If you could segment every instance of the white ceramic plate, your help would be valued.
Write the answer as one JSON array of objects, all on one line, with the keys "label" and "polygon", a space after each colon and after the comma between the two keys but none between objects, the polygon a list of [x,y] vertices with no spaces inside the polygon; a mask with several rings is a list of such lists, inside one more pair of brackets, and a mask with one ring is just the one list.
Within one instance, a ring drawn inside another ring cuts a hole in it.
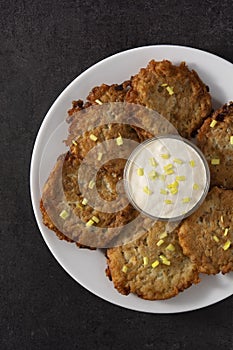
[{"label": "white ceramic plate", "polygon": [[[212,276],[201,275],[202,282],[188,289],[174,298],[163,301],[149,301],[143,300],[133,295],[123,296],[114,289],[113,284],[105,277],[106,260],[101,250],[93,251],[82,249],[77,249],[75,245],[60,241],[43,225],[39,208],[40,194],[40,189],[53,166],[58,155],[66,150],[63,144],[58,145],[55,138],[51,137],[55,128],[63,122],[72,100],[86,97],[91,88],[102,83],[120,83],[136,73],[152,59],[160,60],[168,59],[176,64],[185,60],[189,67],[196,70],[203,81],[209,86],[215,108],[233,99],[233,65],[226,61],[212,54],[192,48],[177,46],[160,45],[154,46],[142,47],[126,51],[107,58],[91,67],[74,80],[60,95],[49,110],[42,124],[37,137],[32,155],[30,181],[32,202],[36,219],[42,235],[50,250],[61,265],[74,279],[91,292],[104,299],[120,306],[135,310],[153,313],[174,313],[198,309],[215,303],[233,294],[233,274]],[[43,157],[43,149],[49,139],[51,152]],[[61,139],[66,137],[67,130],[63,126],[59,130]],[[39,172],[40,164],[42,157],[43,161],[42,173]]]}]

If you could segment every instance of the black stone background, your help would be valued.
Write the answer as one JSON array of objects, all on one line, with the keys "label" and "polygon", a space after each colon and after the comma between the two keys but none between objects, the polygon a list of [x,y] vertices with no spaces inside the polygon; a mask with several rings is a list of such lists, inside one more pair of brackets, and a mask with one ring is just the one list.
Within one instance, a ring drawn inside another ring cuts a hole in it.
[{"label": "black stone background", "polygon": [[132,311],[115,306],[95,296],[76,283],[60,266],[47,248],[41,236],[32,211],[29,190],[29,166],[34,141],[40,125],[47,111],[60,92],[77,76],[87,68],[102,59],[120,51],[135,47],[153,44],[172,44],[185,45],[209,51],[233,62],[233,0],[211,1],[184,1],[120,0],[116,1],[98,0],[74,1],[56,0],[0,0],[0,80],[1,162],[0,207],[1,211],[0,260],[0,349],[69,349],[99,349],[103,350],[116,349],[221,349],[228,350],[233,348],[233,297],[229,298],[212,306],[196,311],[181,314],[165,315],[148,314]]}]

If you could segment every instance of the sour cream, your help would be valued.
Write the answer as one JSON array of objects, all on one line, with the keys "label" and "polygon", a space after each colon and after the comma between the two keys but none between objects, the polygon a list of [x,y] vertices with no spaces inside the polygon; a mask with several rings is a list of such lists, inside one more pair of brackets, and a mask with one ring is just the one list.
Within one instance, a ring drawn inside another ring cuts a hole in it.
[{"label": "sour cream", "polygon": [[210,178],[208,166],[204,156],[198,148],[191,142],[178,136],[168,135],[162,135],[146,141],[139,145],[131,154],[126,164],[124,174],[124,179],[125,189],[129,199],[135,208],[152,218],[163,220],[178,220],[189,215],[197,209],[203,201],[207,194],[209,187]]}]

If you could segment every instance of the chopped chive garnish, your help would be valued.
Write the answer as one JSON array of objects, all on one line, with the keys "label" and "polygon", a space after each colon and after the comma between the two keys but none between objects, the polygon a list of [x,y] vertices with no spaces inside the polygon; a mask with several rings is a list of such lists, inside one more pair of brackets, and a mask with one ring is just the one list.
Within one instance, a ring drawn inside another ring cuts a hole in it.
[{"label": "chopped chive garnish", "polygon": [[170,191],[171,194],[174,195],[178,193],[178,189],[176,188],[171,188]]},{"label": "chopped chive garnish", "polygon": [[225,249],[225,251],[229,249],[231,244],[231,241],[229,240],[228,239],[222,247],[224,251]]},{"label": "chopped chive garnish", "polygon": [[164,168],[164,171],[169,171],[167,170],[173,169],[173,164],[169,163],[171,164],[166,165],[162,168]]},{"label": "chopped chive garnish", "polygon": [[174,181],[174,182],[167,185],[167,188],[170,189],[179,187],[179,183],[176,181]]},{"label": "chopped chive garnish", "polygon": [[156,180],[154,179],[158,178],[158,174],[155,170],[151,170],[153,171],[150,171],[148,175],[151,180]]},{"label": "chopped chive garnish", "polygon": [[199,189],[199,185],[195,183],[193,185],[193,190],[198,190]]},{"label": "chopped chive garnish", "polygon": [[166,171],[165,174],[168,175],[174,174],[174,170],[172,169],[170,169]]},{"label": "chopped chive garnish", "polygon": [[229,231],[229,228],[225,228],[224,232],[224,236],[228,236],[227,235]]},{"label": "chopped chive garnish", "polygon": [[122,272],[125,273],[126,273],[128,269],[126,265],[125,264],[122,268]]},{"label": "chopped chive garnish", "polygon": [[152,157],[150,159],[149,157],[149,162],[151,166],[156,167],[158,166],[158,164],[155,159],[156,158]]},{"label": "chopped chive garnish", "polygon": [[211,124],[210,122],[210,127],[213,128],[217,123],[217,121],[216,120],[212,120]]},{"label": "chopped chive garnish", "polygon": [[94,223],[94,222],[91,218],[86,224],[87,227],[89,227],[93,225]]},{"label": "chopped chive garnish", "polygon": [[138,168],[137,171],[137,175],[139,176],[143,176],[144,174],[144,169],[142,168]]},{"label": "chopped chive garnish", "polygon": [[167,86],[166,89],[168,91],[169,95],[173,95],[174,93],[173,88],[169,86]]},{"label": "chopped chive garnish", "polygon": [[95,102],[100,105],[104,104],[98,99],[96,99]]},{"label": "chopped chive garnish", "polygon": [[143,190],[146,194],[151,195],[152,193],[152,191],[147,187],[149,186],[145,186],[143,189]]},{"label": "chopped chive garnish", "polygon": [[175,249],[174,245],[170,243],[166,248],[166,250],[171,251],[175,251]]},{"label": "chopped chive garnish", "polygon": [[97,141],[97,137],[93,134],[92,135],[91,133],[90,138],[92,141]]},{"label": "chopped chive garnish", "polygon": [[95,181],[93,180],[92,179],[89,183],[88,187],[91,189],[93,189],[95,185]]},{"label": "chopped chive garnish", "polygon": [[66,210],[62,210],[62,211],[59,215],[64,221],[69,215],[69,214]]},{"label": "chopped chive garnish", "polygon": [[159,265],[159,261],[157,260],[156,260],[151,264],[152,268],[153,268],[157,267]]},{"label": "chopped chive garnish", "polygon": [[119,134],[120,135],[116,138],[116,142],[118,146],[124,145],[123,144],[123,140],[121,135]]},{"label": "chopped chive garnish", "polygon": [[214,159],[211,159],[211,164],[214,165],[219,165],[220,163],[220,159],[216,158],[212,158]]},{"label": "chopped chive garnish", "polygon": [[100,221],[98,217],[94,216],[93,215],[92,219],[95,223],[99,223],[99,221]]},{"label": "chopped chive garnish", "polygon": [[195,167],[195,165],[196,165],[194,160],[190,160],[189,163],[189,164],[191,167]]},{"label": "chopped chive garnish", "polygon": [[182,199],[182,202],[185,203],[189,203],[191,199],[189,198],[191,197],[186,197]]},{"label": "chopped chive garnish", "polygon": [[162,263],[166,265],[170,265],[170,261],[163,255],[160,255],[159,258],[161,259]]},{"label": "chopped chive garnish", "polygon": [[184,176],[176,176],[176,180],[179,181],[185,181],[186,179],[186,177]]},{"label": "chopped chive garnish", "polygon": [[157,246],[161,246],[164,242],[163,238],[162,240],[161,238],[156,244]]},{"label": "chopped chive garnish", "polygon": [[176,158],[172,161],[175,163],[179,164],[183,164],[183,161],[181,159],[177,158]]},{"label": "chopped chive garnish", "polygon": [[161,154],[161,156],[160,154],[161,158],[165,159],[169,159],[170,158],[170,154]]},{"label": "chopped chive garnish", "polygon": [[98,162],[99,161],[102,159],[103,153],[99,152],[97,158]]},{"label": "chopped chive garnish", "polygon": [[166,231],[164,232],[161,234],[160,234],[159,238],[162,239],[167,237],[167,232]]},{"label": "chopped chive garnish", "polygon": [[85,198],[83,198],[82,203],[84,205],[86,205],[88,202],[89,201]]}]

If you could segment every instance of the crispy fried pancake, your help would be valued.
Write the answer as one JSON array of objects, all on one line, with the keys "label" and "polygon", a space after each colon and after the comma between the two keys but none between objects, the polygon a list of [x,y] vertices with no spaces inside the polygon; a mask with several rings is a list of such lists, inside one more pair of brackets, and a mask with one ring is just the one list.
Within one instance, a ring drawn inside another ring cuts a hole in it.
[{"label": "crispy fried pancake", "polygon": [[[60,156],[44,187],[42,196],[41,209],[43,216],[44,224],[54,231],[60,239],[65,239],[69,241],[75,241],[82,245],[103,247],[107,246],[114,237],[113,233],[109,232],[107,228],[119,227],[123,226],[135,218],[138,214],[136,210],[129,204],[124,207],[124,197],[122,197],[122,209],[114,212],[104,212],[104,206],[99,210],[93,208],[89,203],[83,204],[84,195],[79,186],[83,186],[84,190],[89,191],[94,190],[89,188],[90,182],[86,180],[92,171],[97,173],[94,184],[100,197],[105,201],[106,209],[117,196],[117,183],[122,180],[124,167],[126,159],[117,159],[118,151],[115,138],[116,139],[120,133],[123,138],[128,138],[138,143],[139,139],[136,132],[129,125],[111,124],[98,127],[92,130],[88,131],[77,139],[76,145],[73,144],[73,152],[68,152],[66,155]],[[83,162],[88,153],[100,142],[100,145],[103,140],[112,140],[114,145],[115,157],[109,161],[108,157],[108,153],[102,155],[101,164],[100,169],[98,159],[91,156],[90,161]],[[97,236],[92,233],[94,226],[105,228],[104,233]],[[94,216],[98,218],[98,222],[87,230],[86,224]],[[65,220],[60,217],[60,213],[64,210],[70,215]],[[90,137],[91,133],[97,137],[97,141],[92,141]],[[77,174],[82,164],[83,177]],[[93,243],[93,245],[87,243]]]},{"label": "crispy fried pancake", "polygon": [[232,244],[233,240],[233,190],[224,190],[217,187],[214,187],[208,195],[204,202],[198,210],[184,221],[179,230],[179,240],[185,254],[197,265],[200,272],[210,274],[215,274],[219,272],[226,273],[233,270],[233,248]]},{"label": "crispy fried pancake", "polygon": [[109,85],[105,84],[99,85],[101,86],[94,87],[87,97],[87,101],[88,101],[92,104],[97,104],[99,103],[95,101],[98,100],[103,103],[114,102],[123,102],[125,99],[126,94],[129,89],[130,85],[130,80],[128,80],[120,84],[115,84]]},{"label": "crispy fried pancake", "polygon": [[111,85],[103,84],[99,86],[94,87],[88,95],[87,97],[87,101],[85,103],[81,100],[73,101],[72,104],[72,108],[68,110],[68,114],[67,121],[69,122],[75,117],[76,113],[85,108],[87,108],[92,105],[97,105],[102,103],[117,102],[124,102],[126,94],[128,90],[130,85],[130,80],[126,81],[121,84],[113,84]]},{"label": "crispy fried pancake", "polygon": [[[211,185],[214,186],[214,185],[221,186],[228,189],[233,189],[233,144],[231,144],[231,137],[233,134],[233,102],[225,105],[214,113],[212,117],[207,119],[204,123],[199,131],[198,136],[198,145],[204,154],[208,162],[210,168],[211,178]],[[211,164],[213,159],[218,159],[220,164]],[[217,122],[215,125],[215,121]]]},{"label": "crispy fried pancake", "polygon": [[[167,238],[164,235],[166,224],[162,222],[157,222],[152,227],[144,236],[133,242],[123,246],[109,249],[107,251],[107,255],[108,269],[105,271],[112,280],[116,289],[121,293],[126,295],[133,292],[143,299],[153,300],[170,298],[187,288],[193,283],[198,283],[199,279],[197,269],[190,259],[184,255],[178,241],[177,229],[167,234]],[[158,247],[158,242],[162,243]]]},{"label": "crispy fried pancake", "polygon": [[194,70],[190,71],[184,62],[177,66],[173,65],[169,60],[157,61],[151,60],[146,68],[142,68],[139,73],[132,77],[131,82],[131,87],[126,96],[125,100],[130,103],[140,104],[156,111],[169,120],[177,129],[181,136],[188,138],[195,132],[202,123],[203,119],[207,117],[210,113],[212,108],[210,95],[205,84],[201,80]]}]

